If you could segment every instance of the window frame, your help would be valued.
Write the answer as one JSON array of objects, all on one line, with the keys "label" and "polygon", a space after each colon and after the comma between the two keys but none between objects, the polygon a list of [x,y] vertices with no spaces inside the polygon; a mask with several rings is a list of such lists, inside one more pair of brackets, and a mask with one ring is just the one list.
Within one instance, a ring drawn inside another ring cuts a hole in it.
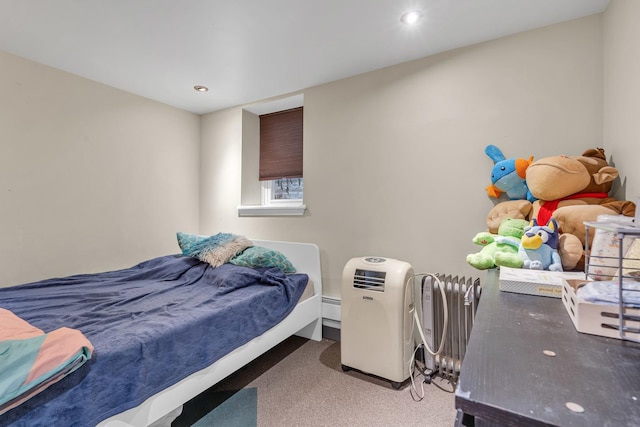
[{"label": "window frame", "polygon": [[[256,185],[259,185],[260,199],[260,205],[239,205],[237,208],[238,212],[238,216],[301,216],[305,214],[307,208],[304,202],[304,188],[303,191],[303,199],[291,199],[275,200],[269,199],[268,203],[265,203],[265,182],[270,182],[272,187],[274,180],[269,180],[261,181],[257,180]],[[250,106],[245,108],[246,111],[257,116],[269,113],[273,113],[299,107],[304,107],[304,94],[299,94],[293,96]],[[267,196],[270,198],[272,193]]]}]

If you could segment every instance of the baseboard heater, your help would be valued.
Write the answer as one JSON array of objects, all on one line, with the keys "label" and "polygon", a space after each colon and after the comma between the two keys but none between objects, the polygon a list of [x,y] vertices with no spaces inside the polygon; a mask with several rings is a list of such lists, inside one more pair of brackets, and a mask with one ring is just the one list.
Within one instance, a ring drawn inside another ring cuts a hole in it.
[{"label": "baseboard heater", "polygon": [[[449,318],[443,351],[435,357],[425,353],[425,362],[428,369],[434,374],[457,382],[473,325],[481,290],[479,278],[469,278],[454,276],[447,274],[435,274],[445,291]],[[444,309],[438,282],[432,276],[425,276],[422,280],[422,310],[423,314],[422,325],[427,344],[434,350],[440,347],[443,328],[443,313]]]}]

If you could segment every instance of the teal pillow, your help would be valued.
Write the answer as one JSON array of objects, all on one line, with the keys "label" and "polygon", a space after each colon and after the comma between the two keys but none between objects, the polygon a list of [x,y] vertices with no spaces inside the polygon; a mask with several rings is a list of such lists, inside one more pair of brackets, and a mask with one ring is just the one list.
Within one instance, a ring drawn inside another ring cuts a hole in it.
[{"label": "teal pillow", "polygon": [[253,246],[244,250],[241,254],[237,255],[229,261],[231,264],[255,268],[264,267],[275,267],[279,268],[286,273],[295,273],[296,270],[292,263],[287,259],[285,255],[278,251],[259,246]]},{"label": "teal pillow", "polygon": [[191,256],[195,256],[196,252],[200,248],[204,241],[208,240],[211,236],[205,236],[186,233],[181,232],[177,232],[177,239],[178,243],[183,255]]}]

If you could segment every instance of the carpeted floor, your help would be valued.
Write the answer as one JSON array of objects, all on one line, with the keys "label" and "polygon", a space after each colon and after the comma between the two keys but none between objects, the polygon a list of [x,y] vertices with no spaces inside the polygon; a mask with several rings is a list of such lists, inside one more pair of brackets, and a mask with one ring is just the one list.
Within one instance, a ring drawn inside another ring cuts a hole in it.
[{"label": "carpeted floor", "polygon": [[182,415],[172,423],[172,427],[184,427],[233,426],[244,427],[329,426],[333,427],[346,426],[413,426],[428,427],[453,426],[455,418],[454,400],[451,384],[435,378],[431,385],[424,384],[425,398],[418,402],[412,396],[410,383],[399,390],[394,390],[388,381],[366,375],[356,371],[342,372],[340,360],[340,343],[327,339],[317,342],[297,337],[292,337],[188,403],[184,406]]}]

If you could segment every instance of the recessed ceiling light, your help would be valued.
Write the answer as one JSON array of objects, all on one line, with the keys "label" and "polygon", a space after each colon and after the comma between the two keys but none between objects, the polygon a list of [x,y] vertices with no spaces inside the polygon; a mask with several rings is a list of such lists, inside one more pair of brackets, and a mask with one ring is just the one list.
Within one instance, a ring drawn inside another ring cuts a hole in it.
[{"label": "recessed ceiling light", "polygon": [[195,85],[197,86],[194,86],[194,90],[198,91],[199,92],[207,92],[209,89],[207,87],[199,85]]},{"label": "recessed ceiling light", "polygon": [[401,22],[405,24],[410,25],[417,23],[421,18],[423,14],[422,13],[421,11],[415,10],[414,11],[410,11],[405,13],[401,16]]}]

